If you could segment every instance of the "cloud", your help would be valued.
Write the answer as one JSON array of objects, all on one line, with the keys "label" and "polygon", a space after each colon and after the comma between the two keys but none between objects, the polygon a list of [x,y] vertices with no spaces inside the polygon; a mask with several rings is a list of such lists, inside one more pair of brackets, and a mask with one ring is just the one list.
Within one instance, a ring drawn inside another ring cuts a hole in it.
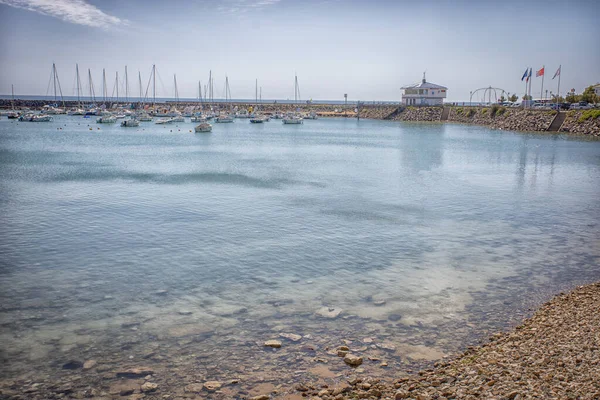
[{"label": "cloud", "polygon": [[280,2],[282,0],[224,0],[221,4],[217,9],[219,11],[225,13],[244,13],[253,10],[258,10],[267,7],[272,6]]},{"label": "cloud", "polygon": [[57,18],[70,23],[105,29],[115,26],[127,24],[128,21],[108,14],[83,0],[0,0],[0,4],[4,4],[9,6],[26,10]]}]

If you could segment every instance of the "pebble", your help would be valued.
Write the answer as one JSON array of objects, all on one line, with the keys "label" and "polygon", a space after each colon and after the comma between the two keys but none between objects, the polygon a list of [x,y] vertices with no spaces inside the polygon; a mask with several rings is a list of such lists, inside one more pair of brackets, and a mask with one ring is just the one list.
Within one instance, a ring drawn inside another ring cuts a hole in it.
[{"label": "pebble", "polygon": [[281,348],[282,344],[282,342],[277,340],[269,340],[264,343],[265,348],[266,347],[277,348]]},{"label": "pebble", "polygon": [[363,358],[352,354],[350,353],[349,353],[345,355],[344,360],[345,363],[351,366],[358,366],[362,364],[363,362]]}]

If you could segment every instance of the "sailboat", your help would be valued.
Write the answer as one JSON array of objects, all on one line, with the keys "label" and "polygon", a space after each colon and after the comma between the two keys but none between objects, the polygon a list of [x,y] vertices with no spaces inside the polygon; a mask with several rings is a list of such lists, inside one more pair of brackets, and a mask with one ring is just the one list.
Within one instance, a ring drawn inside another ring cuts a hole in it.
[{"label": "sailboat", "polygon": [[[266,118],[261,115],[258,114],[254,114],[256,115],[251,116],[250,123],[257,124],[263,123],[265,122]],[[255,88],[255,109],[258,109],[258,86],[257,81],[256,79]]]},{"label": "sailboat", "polygon": [[[303,118],[297,113],[290,113],[284,117],[283,120],[283,124],[303,124]],[[294,104],[296,104],[300,99],[300,93],[297,76],[296,74],[295,79],[295,85]]]},{"label": "sailboat", "polygon": [[[219,115],[219,116],[215,118],[215,122],[220,123],[233,123],[234,119],[232,115],[228,114],[226,115]],[[230,90],[228,81],[228,77],[226,75],[225,90],[225,99],[226,103],[229,103],[230,97]]]},{"label": "sailboat", "polygon": [[12,111],[7,114],[7,118],[10,119],[18,119],[19,117],[19,113],[15,111],[14,106],[14,85],[11,85],[11,91],[12,95],[11,102],[11,107]]}]

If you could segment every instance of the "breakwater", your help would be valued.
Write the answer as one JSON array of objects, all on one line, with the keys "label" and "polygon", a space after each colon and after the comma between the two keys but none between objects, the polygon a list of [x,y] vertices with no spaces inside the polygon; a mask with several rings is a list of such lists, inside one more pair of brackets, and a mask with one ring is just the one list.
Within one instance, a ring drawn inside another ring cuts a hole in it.
[{"label": "breakwater", "polygon": [[[414,122],[448,122],[472,124],[485,126],[495,129],[522,131],[543,132],[552,130],[560,132],[596,136],[600,136],[600,110],[575,110],[563,112],[564,122],[552,126],[557,116],[558,112],[554,110],[536,110],[516,108],[510,108],[494,105],[490,107],[462,107],[458,106],[440,107],[407,107],[382,103],[362,104],[358,110],[355,105],[323,104],[300,104],[262,103],[258,105],[250,103],[223,103],[219,102],[211,104],[196,102],[170,103],[156,103],[156,108],[169,108],[175,106],[180,110],[187,109],[199,110],[211,107],[214,111],[227,110],[246,110],[250,108],[259,108],[261,112],[268,114],[293,112],[314,113],[321,117],[335,117],[360,118]],[[0,100],[0,109],[10,109],[13,105],[17,109],[41,109],[49,102],[41,100],[15,100],[13,104],[8,100]],[[69,108],[77,107],[78,103],[73,101],[64,102],[64,107]],[[105,102],[111,107],[115,102]],[[133,103],[132,109],[141,105]],[[447,112],[444,116],[444,108]]]}]

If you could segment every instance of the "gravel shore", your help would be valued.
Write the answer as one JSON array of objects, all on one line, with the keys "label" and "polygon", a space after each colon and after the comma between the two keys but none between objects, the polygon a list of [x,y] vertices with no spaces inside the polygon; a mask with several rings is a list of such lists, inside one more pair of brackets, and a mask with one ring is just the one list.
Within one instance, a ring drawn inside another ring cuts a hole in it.
[{"label": "gravel shore", "polygon": [[369,378],[352,377],[342,393],[326,390],[317,390],[307,393],[312,400],[347,399],[480,399],[600,399],[600,282],[578,288],[567,294],[561,293],[544,305],[530,318],[510,332],[495,334],[486,345],[471,347],[456,358],[436,363],[434,368],[421,371],[417,374],[398,377],[393,385]]}]

